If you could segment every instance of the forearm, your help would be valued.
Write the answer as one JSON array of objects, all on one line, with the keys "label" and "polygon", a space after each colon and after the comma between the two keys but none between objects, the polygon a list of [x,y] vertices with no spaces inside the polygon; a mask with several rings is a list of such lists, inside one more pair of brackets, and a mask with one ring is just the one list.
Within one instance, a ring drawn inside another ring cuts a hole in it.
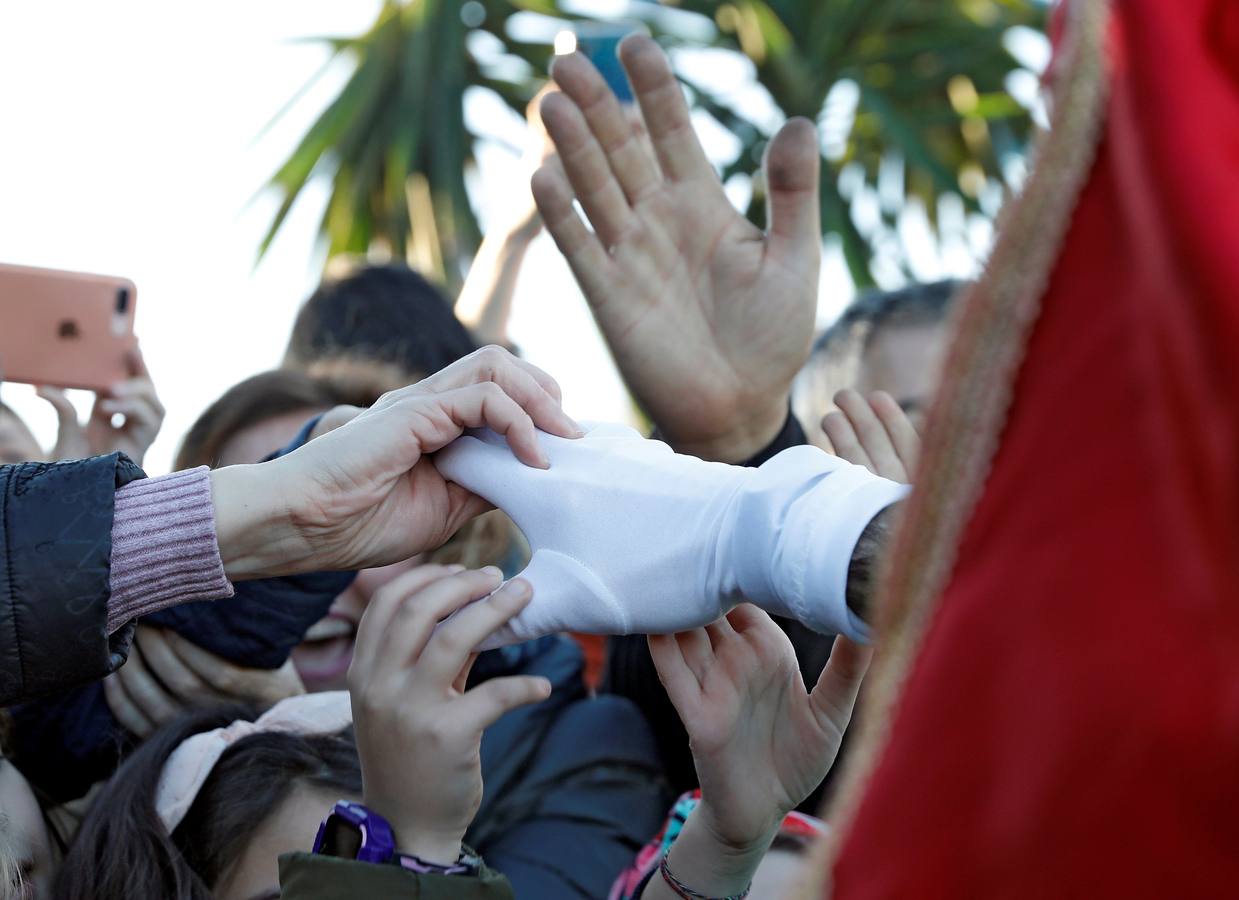
[{"label": "forearm", "polygon": [[485,238],[472,265],[455,307],[456,313],[480,343],[505,345],[508,339],[507,330],[518,279],[532,236],[518,227],[492,230]]},{"label": "forearm", "polygon": [[889,541],[898,504],[884,509],[871,519],[862,532],[849,560],[845,597],[848,609],[865,622],[871,622],[871,601],[876,584],[881,556]]},{"label": "forearm", "polygon": [[[667,855],[666,867],[679,882],[697,893],[713,898],[728,898],[742,895],[749,887],[760,863],[774,838],[773,833],[744,848],[729,847],[715,838],[704,825],[700,807],[691,814]],[[654,873],[641,895],[641,900],[679,900],[682,896],[672,887],[661,873]]]}]

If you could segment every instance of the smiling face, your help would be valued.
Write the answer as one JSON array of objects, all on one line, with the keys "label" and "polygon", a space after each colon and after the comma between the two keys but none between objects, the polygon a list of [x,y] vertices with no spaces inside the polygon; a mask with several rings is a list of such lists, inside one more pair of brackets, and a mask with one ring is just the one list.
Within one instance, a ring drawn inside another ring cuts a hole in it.
[{"label": "smiling face", "polygon": [[302,642],[292,652],[293,663],[307,691],[312,692],[347,689],[346,674],[352,659],[357,628],[370,601],[378,590],[398,577],[424,562],[420,556],[399,563],[360,571],[351,585],[335,599],[327,615],[307,632]]}]

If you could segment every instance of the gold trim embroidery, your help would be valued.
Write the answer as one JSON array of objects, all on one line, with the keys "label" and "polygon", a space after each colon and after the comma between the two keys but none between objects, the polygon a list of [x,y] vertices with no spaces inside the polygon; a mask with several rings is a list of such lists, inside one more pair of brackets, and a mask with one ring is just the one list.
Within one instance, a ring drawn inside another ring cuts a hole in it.
[{"label": "gold trim embroidery", "polygon": [[905,684],[955,563],[957,548],[983,490],[1005,424],[1026,345],[1080,193],[1092,166],[1104,119],[1107,0],[1078,0],[1069,4],[1062,51],[1053,74],[1053,111],[1051,129],[1037,138],[1033,170],[1020,197],[1008,204],[999,218],[996,243],[981,279],[964,291],[954,323],[954,338],[926,435],[917,488],[909,500],[892,543],[878,591],[879,652],[867,680],[866,713],[826,817],[832,826],[829,838],[821,843],[813,871],[819,880],[805,896],[830,896],[829,874],[886,744]]}]

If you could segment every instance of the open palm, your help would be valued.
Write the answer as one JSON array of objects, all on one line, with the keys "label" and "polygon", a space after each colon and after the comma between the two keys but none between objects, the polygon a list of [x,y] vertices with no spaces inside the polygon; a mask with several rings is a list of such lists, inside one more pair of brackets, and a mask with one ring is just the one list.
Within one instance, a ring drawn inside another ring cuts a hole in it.
[{"label": "open palm", "polygon": [[784,815],[798,805],[822,782],[836,756],[872,651],[838,637],[825,670],[811,694],[805,687],[790,640],[764,612],[746,603],[704,629],[650,638],[651,653],[661,679],[687,730],[702,792],[702,806],[713,834],[728,846],[746,849],[770,838]]},{"label": "open palm", "polygon": [[[563,92],[546,97],[542,117],[558,150],[563,167],[545,167],[533,177],[534,194],[548,228],[573,269],[629,386],[670,442],[683,451],[734,462],[758,450],[776,434],[786,415],[789,385],[809,352],[816,304],[821,242],[818,196],[820,160],[814,128],[806,119],[789,122],[771,142],[764,165],[769,203],[769,232],[759,231],[732,207],[692,128],[686,104],[664,53],[648,37],[626,39],[620,52],[639,101],[649,140],[633,124],[593,66],[579,53],[557,60],[553,75]],[[593,228],[591,233],[572,206],[578,199]]]}]

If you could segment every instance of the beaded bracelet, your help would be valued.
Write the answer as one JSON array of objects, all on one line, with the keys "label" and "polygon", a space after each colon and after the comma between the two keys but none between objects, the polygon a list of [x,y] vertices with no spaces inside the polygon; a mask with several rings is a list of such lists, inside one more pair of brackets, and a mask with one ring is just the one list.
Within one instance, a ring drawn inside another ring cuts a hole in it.
[{"label": "beaded bracelet", "polygon": [[659,869],[659,871],[664,881],[677,895],[685,900],[745,900],[749,895],[751,888],[751,884],[740,893],[728,897],[716,898],[697,892],[680,882],[669,869],[667,856],[663,856]]}]

